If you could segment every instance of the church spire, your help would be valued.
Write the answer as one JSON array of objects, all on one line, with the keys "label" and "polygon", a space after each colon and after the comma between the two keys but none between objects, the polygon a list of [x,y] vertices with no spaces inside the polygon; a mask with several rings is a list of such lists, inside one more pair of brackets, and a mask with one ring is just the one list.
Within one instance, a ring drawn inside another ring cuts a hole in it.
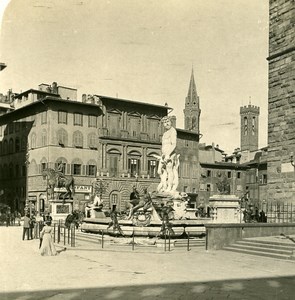
[{"label": "church spire", "polygon": [[188,93],[187,98],[187,102],[191,103],[196,102],[196,101],[198,97],[196,87],[194,76],[194,71],[192,66],[192,69],[190,81]]},{"label": "church spire", "polygon": [[185,122],[184,126],[185,130],[193,131],[194,132],[199,133],[200,114],[201,112],[199,105],[199,95],[198,97],[194,76],[194,70],[192,66],[192,69],[191,75],[188,92],[187,96],[185,100],[184,118]]}]

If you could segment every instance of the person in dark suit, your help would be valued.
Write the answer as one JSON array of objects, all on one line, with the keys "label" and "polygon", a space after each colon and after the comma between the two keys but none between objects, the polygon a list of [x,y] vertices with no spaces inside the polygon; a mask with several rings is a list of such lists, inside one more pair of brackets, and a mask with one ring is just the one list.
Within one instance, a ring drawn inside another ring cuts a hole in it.
[{"label": "person in dark suit", "polygon": [[52,216],[51,218],[49,211],[47,214],[43,216],[44,222],[44,223],[47,222],[49,223],[49,226],[51,226],[52,220]]},{"label": "person in dark suit", "polygon": [[25,238],[26,233],[27,235],[27,239],[28,241],[31,237],[30,236],[30,218],[28,214],[24,216],[23,232],[23,238],[22,236],[23,241]]}]

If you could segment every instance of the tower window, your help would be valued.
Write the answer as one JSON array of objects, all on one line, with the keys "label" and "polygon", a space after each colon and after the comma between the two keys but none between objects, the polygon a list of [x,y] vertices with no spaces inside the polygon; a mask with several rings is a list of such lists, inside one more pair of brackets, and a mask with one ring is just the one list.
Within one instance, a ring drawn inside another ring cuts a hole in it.
[{"label": "tower window", "polygon": [[247,117],[244,117],[244,135],[247,135],[248,127],[248,121]]},{"label": "tower window", "polygon": [[255,135],[255,117],[253,117],[252,120],[252,135]]}]

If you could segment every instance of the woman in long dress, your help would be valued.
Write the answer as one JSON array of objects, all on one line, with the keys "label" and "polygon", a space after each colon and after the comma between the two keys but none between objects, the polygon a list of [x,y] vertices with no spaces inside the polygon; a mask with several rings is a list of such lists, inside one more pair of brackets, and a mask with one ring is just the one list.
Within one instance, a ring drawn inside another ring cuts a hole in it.
[{"label": "woman in long dress", "polygon": [[56,249],[52,240],[52,234],[51,236],[52,229],[49,225],[49,222],[46,222],[40,234],[40,238],[42,238],[42,242],[40,250],[41,255],[44,256],[53,256],[57,255],[57,253]]}]

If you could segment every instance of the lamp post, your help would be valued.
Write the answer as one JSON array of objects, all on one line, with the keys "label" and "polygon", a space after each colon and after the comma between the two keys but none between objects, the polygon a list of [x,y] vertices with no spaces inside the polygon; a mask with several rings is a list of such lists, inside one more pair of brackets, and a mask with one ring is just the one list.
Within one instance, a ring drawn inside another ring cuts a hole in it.
[{"label": "lamp post", "polygon": [[26,206],[29,206],[29,212],[31,217],[32,213],[32,206],[30,200],[29,202],[28,189],[28,182],[29,166],[30,162],[29,161],[29,146],[27,142],[26,153],[25,159],[26,171]]}]

